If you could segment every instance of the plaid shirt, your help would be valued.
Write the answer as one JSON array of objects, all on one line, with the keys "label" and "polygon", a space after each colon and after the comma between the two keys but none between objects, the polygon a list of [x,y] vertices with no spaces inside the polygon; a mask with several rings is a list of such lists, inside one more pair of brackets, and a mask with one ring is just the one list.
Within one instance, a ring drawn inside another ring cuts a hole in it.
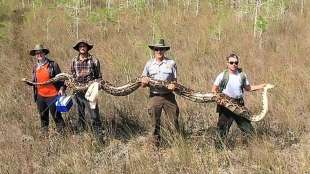
[{"label": "plaid shirt", "polygon": [[79,57],[80,56],[73,58],[71,66],[71,72],[73,76],[78,82],[83,83],[88,83],[89,81],[102,78],[102,75],[100,69],[100,65],[99,60],[91,55],[90,55],[83,61],[79,59]]}]

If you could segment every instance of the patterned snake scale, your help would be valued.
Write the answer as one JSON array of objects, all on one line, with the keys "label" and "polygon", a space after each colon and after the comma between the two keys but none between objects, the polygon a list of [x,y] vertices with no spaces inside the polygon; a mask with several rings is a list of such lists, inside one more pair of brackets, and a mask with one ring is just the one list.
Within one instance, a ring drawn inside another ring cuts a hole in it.
[{"label": "patterned snake scale", "polygon": [[[174,82],[162,81],[151,79],[148,85],[150,87],[156,88],[158,89],[163,88],[167,88],[168,84],[174,83],[176,87],[174,92],[178,95],[194,102],[201,103],[207,103],[214,102],[225,107],[234,113],[251,121],[259,121],[264,118],[266,114],[268,109],[267,90],[274,87],[273,85],[267,84],[263,91],[263,108],[261,112],[257,115],[252,114],[249,109],[244,106],[239,105],[233,99],[222,93],[201,93],[194,90],[186,87],[180,83]],[[107,81],[103,80],[98,80],[92,81],[87,84],[81,84],[75,81],[72,75],[65,73],[61,73],[52,78],[46,82],[40,83],[35,83],[31,81],[27,80],[26,81],[34,85],[43,85],[53,83],[59,81],[64,81],[68,88],[71,88],[73,91],[73,93],[80,91],[86,91],[91,83],[97,81],[100,85],[100,89],[114,96],[125,96],[130,94],[136,90],[141,86],[141,77],[136,78],[124,85],[119,87],[116,87]]]}]

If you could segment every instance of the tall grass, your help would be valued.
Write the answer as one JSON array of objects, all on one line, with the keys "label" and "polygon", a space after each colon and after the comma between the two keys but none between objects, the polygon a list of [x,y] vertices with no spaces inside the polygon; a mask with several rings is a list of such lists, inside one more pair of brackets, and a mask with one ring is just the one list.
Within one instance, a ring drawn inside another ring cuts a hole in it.
[{"label": "tall grass", "polygon": [[[103,147],[97,145],[89,131],[81,135],[70,134],[62,139],[53,131],[55,123],[51,122],[51,134],[49,139],[41,139],[39,135],[39,119],[35,104],[32,100],[32,90],[19,81],[23,77],[30,77],[33,60],[27,53],[38,42],[43,43],[51,50],[50,57],[58,62],[64,72],[68,72],[71,60],[77,54],[72,48],[76,41],[75,24],[67,9],[56,5],[61,1],[42,1],[42,5],[36,5],[24,0],[24,10],[20,1],[4,1],[11,17],[6,37],[0,41],[0,77],[1,81],[0,106],[1,110],[0,139],[0,173],[306,173],[310,173],[309,130],[310,86],[309,53],[310,37],[309,26],[309,4],[305,2],[300,14],[300,4],[294,1],[286,1],[287,7],[280,18],[269,19],[267,30],[262,35],[262,46],[258,39],[253,37],[253,7],[247,2],[240,1],[240,8],[231,8],[229,3],[217,4],[223,1],[200,1],[199,12],[196,16],[196,1],[110,1],[110,13],[106,1],[92,1],[92,9],[80,10],[79,37],[90,39],[95,46],[91,53],[95,54],[101,62],[104,79],[120,85],[141,74],[144,66],[152,53],[147,46],[155,38],[164,37],[172,49],[167,54],[177,61],[179,82],[194,89],[202,91],[209,91],[216,75],[225,68],[225,56],[234,51],[241,57],[241,65],[249,77],[251,83],[257,84],[265,82],[275,84],[276,88],[270,92],[270,110],[265,119],[253,124],[259,134],[246,144],[239,130],[234,124],[229,135],[227,146],[223,151],[216,151],[213,144],[217,119],[215,104],[198,104],[176,97],[181,110],[180,119],[186,133],[186,138],[166,137],[167,145],[158,151],[152,147],[149,134],[152,130],[153,119],[147,115],[148,90],[141,88],[128,97],[114,97],[101,92],[99,97],[101,114],[109,140],[108,144]],[[246,105],[252,110],[258,113],[261,106],[260,91],[246,94]],[[68,124],[74,115],[73,111],[64,115]],[[48,37],[46,37],[46,19],[53,17],[49,24]],[[99,13],[95,21],[91,19],[93,13]],[[240,13],[244,9],[250,10],[247,14]],[[86,7],[90,1],[84,1]],[[163,114],[163,120],[169,122]],[[106,9],[102,15],[101,9]]]}]

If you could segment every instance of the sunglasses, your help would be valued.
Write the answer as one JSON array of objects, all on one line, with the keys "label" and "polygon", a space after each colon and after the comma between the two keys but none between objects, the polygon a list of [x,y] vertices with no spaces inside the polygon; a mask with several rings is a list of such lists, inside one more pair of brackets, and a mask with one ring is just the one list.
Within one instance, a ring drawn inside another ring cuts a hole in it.
[{"label": "sunglasses", "polygon": [[229,64],[234,65],[232,64],[238,65],[239,62],[237,61],[230,61]]}]

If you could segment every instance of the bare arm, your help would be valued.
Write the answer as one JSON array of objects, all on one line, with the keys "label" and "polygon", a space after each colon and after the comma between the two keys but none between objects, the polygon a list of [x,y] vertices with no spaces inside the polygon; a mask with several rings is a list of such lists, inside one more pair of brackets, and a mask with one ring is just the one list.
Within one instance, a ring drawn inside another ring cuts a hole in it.
[{"label": "bare arm", "polygon": [[147,86],[150,80],[150,78],[146,76],[143,76],[141,80],[141,84],[143,88]]},{"label": "bare arm", "polygon": [[173,66],[172,65],[172,70],[173,76],[172,83],[168,85],[168,87],[167,88],[172,91],[174,91],[176,87],[175,83],[177,83],[177,66],[175,62]]},{"label": "bare arm", "polygon": [[246,85],[245,88],[246,91],[253,91],[257,90],[262,89],[266,86],[265,82],[264,84],[256,85]]},{"label": "bare arm", "polygon": [[213,85],[211,91],[214,93],[218,93],[219,91],[219,86],[215,85]]},{"label": "bare arm", "polygon": [[150,80],[151,79],[147,76],[149,75],[148,72],[148,65],[147,63],[144,67],[141,77],[142,77],[142,81],[141,79],[142,84],[141,84],[143,88],[147,86]]}]

